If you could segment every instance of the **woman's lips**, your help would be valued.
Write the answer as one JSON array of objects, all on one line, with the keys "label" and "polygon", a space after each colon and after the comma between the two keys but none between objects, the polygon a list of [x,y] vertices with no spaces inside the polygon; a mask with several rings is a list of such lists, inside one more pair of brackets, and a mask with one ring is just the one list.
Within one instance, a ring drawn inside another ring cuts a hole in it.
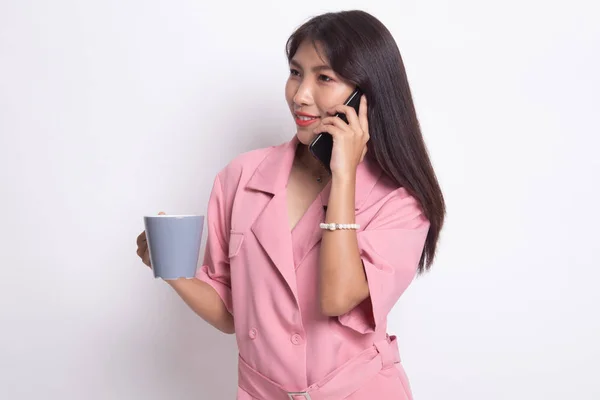
[{"label": "woman's lips", "polygon": [[298,126],[305,127],[309,126],[313,124],[319,120],[319,117],[307,117],[303,116],[295,115],[295,121]]}]

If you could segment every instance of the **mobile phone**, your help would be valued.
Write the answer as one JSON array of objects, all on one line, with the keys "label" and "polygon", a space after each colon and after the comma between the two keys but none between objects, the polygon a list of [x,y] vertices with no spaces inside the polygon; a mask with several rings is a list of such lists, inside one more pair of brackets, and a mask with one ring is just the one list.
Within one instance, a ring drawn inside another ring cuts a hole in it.
[{"label": "mobile phone", "polygon": [[[318,134],[309,146],[309,150],[314,157],[318,159],[331,175],[330,165],[333,146],[333,138],[329,133],[324,132]],[[353,107],[358,115],[362,91],[357,87],[348,98],[344,104],[345,105]],[[348,124],[348,121],[344,113],[336,113],[335,116],[341,118],[344,122]]]}]

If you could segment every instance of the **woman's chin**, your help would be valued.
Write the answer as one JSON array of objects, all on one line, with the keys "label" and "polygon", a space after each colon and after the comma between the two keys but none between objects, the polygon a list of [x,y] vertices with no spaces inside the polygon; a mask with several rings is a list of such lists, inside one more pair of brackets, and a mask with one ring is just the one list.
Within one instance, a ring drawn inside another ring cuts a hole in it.
[{"label": "woman's chin", "polygon": [[317,135],[311,130],[306,130],[299,128],[297,131],[297,135],[299,142],[305,145],[309,145],[314,139]]}]

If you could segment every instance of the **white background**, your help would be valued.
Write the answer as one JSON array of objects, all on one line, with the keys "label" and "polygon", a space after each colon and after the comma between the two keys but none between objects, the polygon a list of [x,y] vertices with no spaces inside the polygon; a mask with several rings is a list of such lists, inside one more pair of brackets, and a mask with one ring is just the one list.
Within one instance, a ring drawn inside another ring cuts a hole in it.
[{"label": "white background", "polygon": [[309,17],[325,11],[362,8],[380,18],[394,34],[405,62],[423,131],[449,207],[436,264],[431,272],[415,280],[390,316],[390,333],[399,335],[402,356],[416,400],[599,399],[600,319],[599,262],[600,146],[600,24],[592,0],[483,2],[474,0],[340,1],[306,1],[203,2],[190,0],[0,1],[0,363],[0,399],[102,400],[231,399],[235,395],[236,351],[234,337],[221,334],[194,315],[164,282],[155,280],[135,255],[135,237],[143,230],[142,215],[158,213],[204,213],[214,175],[240,152],[289,140],[296,131],[282,95],[288,71],[283,48],[288,35]]}]

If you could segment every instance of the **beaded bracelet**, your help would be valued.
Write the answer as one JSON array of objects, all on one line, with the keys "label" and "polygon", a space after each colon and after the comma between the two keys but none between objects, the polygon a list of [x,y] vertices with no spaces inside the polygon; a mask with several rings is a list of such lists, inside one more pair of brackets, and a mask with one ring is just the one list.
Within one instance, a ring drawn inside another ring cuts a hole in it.
[{"label": "beaded bracelet", "polygon": [[342,229],[352,229],[356,230],[360,228],[360,224],[346,224],[326,223],[320,223],[320,228],[323,229],[327,229],[331,231]]}]

